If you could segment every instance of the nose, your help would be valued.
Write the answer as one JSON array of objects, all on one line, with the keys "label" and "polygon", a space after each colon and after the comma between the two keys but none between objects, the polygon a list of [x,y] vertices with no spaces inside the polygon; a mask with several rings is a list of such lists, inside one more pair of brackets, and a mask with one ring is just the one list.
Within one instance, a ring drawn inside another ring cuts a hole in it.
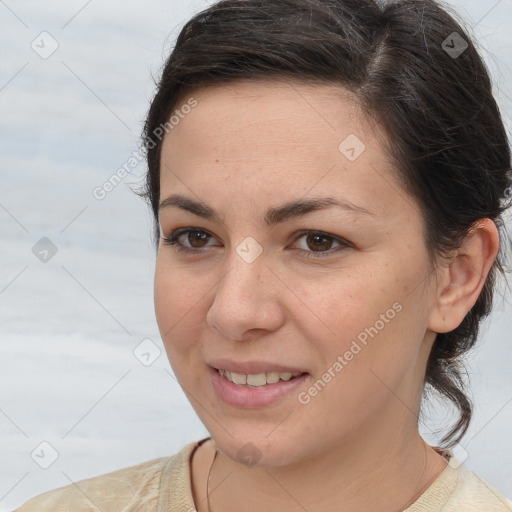
[{"label": "nose", "polygon": [[244,341],[251,339],[255,336],[274,331],[278,329],[284,324],[285,314],[282,305],[279,301],[279,282],[264,262],[262,256],[252,263],[248,263],[235,254],[229,269],[219,283],[214,296],[213,302],[208,311],[206,320],[208,325],[218,332],[225,339]]}]

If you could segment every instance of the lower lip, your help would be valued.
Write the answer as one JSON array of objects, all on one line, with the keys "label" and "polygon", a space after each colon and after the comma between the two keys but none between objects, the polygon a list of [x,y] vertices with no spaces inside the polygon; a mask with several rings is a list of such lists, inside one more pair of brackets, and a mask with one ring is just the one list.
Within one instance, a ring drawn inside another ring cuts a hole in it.
[{"label": "lower lip", "polygon": [[306,380],[310,374],[304,374],[287,381],[281,380],[276,383],[269,384],[259,387],[249,387],[235,384],[224,377],[214,368],[209,367],[212,385],[219,398],[227,404],[238,408],[247,409],[260,408],[272,405],[295,392]]}]

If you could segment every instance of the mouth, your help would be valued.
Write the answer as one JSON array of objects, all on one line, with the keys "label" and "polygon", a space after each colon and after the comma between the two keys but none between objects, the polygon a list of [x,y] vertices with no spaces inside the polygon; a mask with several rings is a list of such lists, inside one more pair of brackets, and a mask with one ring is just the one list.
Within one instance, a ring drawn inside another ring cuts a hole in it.
[{"label": "mouth", "polygon": [[210,378],[213,389],[218,397],[226,404],[239,409],[256,409],[278,404],[286,399],[293,399],[300,389],[308,380],[312,376],[307,372],[297,369],[261,363],[253,363],[240,365],[228,362],[224,364],[216,364],[209,367]]},{"label": "mouth", "polygon": [[237,385],[252,388],[258,388],[283,381],[287,382],[291,380],[306,374],[306,372],[281,372],[275,371],[252,374],[243,374],[229,371],[219,368],[215,368],[220,375],[229,381]]}]

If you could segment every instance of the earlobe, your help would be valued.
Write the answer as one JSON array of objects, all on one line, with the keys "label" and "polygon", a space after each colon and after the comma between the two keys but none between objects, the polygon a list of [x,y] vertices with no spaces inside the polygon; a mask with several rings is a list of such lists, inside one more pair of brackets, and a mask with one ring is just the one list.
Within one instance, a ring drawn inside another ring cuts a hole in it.
[{"label": "earlobe", "polygon": [[474,224],[460,248],[455,251],[448,263],[438,270],[436,302],[430,316],[429,328],[433,331],[439,333],[445,333],[456,329],[476,302],[484,285],[489,272],[497,256],[499,249],[499,232],[494,222],[490,219],[481,219]]}]

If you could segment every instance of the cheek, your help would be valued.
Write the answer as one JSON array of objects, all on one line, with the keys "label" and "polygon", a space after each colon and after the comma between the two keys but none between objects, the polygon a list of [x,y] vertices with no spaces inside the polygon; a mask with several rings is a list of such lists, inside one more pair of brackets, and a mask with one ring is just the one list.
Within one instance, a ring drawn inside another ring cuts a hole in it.
[{"label": "cheek", "polygon": [[[420,379],[418,366],[422,344],[424,340],[425,330],[421,305],[409,297],[381,307],[380,302],[370,308],[374,314],[367,319],[366,325],[362,324],[352,331],[352,336],[344,339],[341,376],[337,387],[333,390],[336,402],[347,404],[348,409],[361,412],[361,407],[366,407],[368,411],[374,410],[382,404],[398,399],[407,404],[415,394],[414,389]],[[389,296],[391,302],[393,295]]]},{"label": "cheek", "polygon": [[[411,363],[416,358],[425,333],[425,312],[420,290],[408,295],[406,283],[416,281],[416,275],[408,276],[397,268],[391,269],[385,264],[380,272],[378,264],[373,267],[361,265],[361,270],[344,274],[342,279],[331,279],[302,286],[295,291],[310,308],[303,308],[308,314],[302,316],[300,328],[307,338],[314,341],[316,353],[320,355],[316,377],[324,381],[335,380],[340,384],[328,387],[338,388],[341,400],[347,388],[352,391],[342,400],[360,400],[371,394],[379,378],[393,387],[409,369]],[[335,378],[324,372],[330,372]]]},{"label": "cheek", "polygon": [[[301,404],[310,403],[305,406],[304,413],[311,416],[311,421],[317,421],[321,415],[325,430],[330,432],[355,431],[371,417],[388,404],[392,404],[398,397],[401,402],[408,403],[410,399],[409,394],[403,395],[402,385],[414,365],[421,339],[416,330],[417,341],[411,338],[412,333],[406,318],[408,308],[404,307],[399,313],[390,308],[389,322],[383,326],[379,317],[375,318],[368,328],[355,312],[353,316],[347,315],[344,322],[340,314],[338,323],[340,334],[335,342],[325,336],[317,347],[322,353],[323,363],[310,386],[300,397]],[[346,331],[342,331],[342,323],[347,325]]]},{"label": "cheek", "polygon": [[204,313],[203,311],[208,288],[201,279],[194,278],[178,268],[167,265],[158,260],[155,271],[154,292],[155,314],[162,339],[168,353],[181,352],[185,351],[193,346],[194,334],[203,326]]},{"label": "cheek", "polygon": [[401,306],[393,306],[400,297],[400,284],[392,279],[388,273],[376,271],[375,266],[366,266],[360,264],[359,269],[325,276],[315,281],[303,282],[294,286],[295,295],[301,298],[306,315],[302,316],[301,326],[313,334],[317,329],[317,335],[322,333],[326,350],[340,354],[349,349],[352,341],[359,338],[362,343],[375,333],[375,323],[379,334],[392,325],[400,314],[395,310]]},{"label": "cheek", "polygon": [[154,287],[155,315],[168,360],[178,381],[184,390],[196,390],[189,398],[190,402],[198,394],[198,390],[204,388],[204,377],[203,364],[198,356],[200,352],[199,348],[200,333],[204,326],[204,299],[208,288],[204,289],[200,284],[200,279],[188,279],[184,273],[175,268],[167,268],[157,262]]}]

